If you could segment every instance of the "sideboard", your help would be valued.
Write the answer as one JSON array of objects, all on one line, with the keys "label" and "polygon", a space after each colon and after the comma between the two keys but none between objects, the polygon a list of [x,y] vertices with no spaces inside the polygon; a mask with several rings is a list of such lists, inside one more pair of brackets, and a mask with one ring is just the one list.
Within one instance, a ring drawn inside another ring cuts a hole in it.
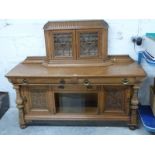
[{"label": "sideboard", "polygon": [[145,77],[145,73],[141,66],[139,65],[127,55],[107,55],[107,42],[108,24],[104,21],[100,20],[98,21],[94,21],[48,22],[44,27],[45,37],[46,53],[46,57],[28,57],[9,72],[6,76],[13,85],[16,91],[16,99],[17,107],[19,110],[19,123],[21,128],[25,128],[31,121],[32,125],[34,121],[90,121],[123,121],[126,125],[127,123],[132,130],[138,127],[138,118],[137,114],[138,104],[138,91],[141,83]]}]

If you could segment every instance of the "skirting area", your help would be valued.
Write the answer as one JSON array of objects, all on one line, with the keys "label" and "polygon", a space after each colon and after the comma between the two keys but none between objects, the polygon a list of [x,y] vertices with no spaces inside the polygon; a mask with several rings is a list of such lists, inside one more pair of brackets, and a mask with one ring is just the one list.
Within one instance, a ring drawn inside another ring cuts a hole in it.
[{"label": "skirting area", "polygon": [[18,123],[18,113],[17,109],[13,108],[10,108],[0,121],[0,135],[147,135],[149,134],[141,125],[139,129],[132,131],[127,128],[129,127],[116,127],[98,126],[29,126],[25,129],[20,129]]}]

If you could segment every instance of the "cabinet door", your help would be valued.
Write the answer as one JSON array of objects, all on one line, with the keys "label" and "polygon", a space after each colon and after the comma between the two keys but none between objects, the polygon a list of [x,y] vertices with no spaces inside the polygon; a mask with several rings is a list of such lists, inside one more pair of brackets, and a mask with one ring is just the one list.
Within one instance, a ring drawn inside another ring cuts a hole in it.
[{"label": "cabinet door", "polygon": [[104,98],[103,109],[103,113],[111,113],[124,114],[128,115],[129,113],[129,107],[131,95],[131,88],[127,86],[104,86]]},{"label": "cabinet door", "polygon": [[52,41],[51,47],[52,45],[51,49],[52,53],[51,51],[51,57],[54,59],[74,59],[76,58],[75,53],[75,31],[73,30],[61,30],[57,31],[51,31],[51,43]]},{"label": "cabinet door", "polygon": [[101,30],[97,29],[93,30],[94,29],[91,29],[87,30],[77,30],[76,36],[77,44],[77,53],[78,59],[93,59],[101,57],[101,40],[102,40],[101,38],[102,34]]},{"label": "cabinet door", "polygon": [[24,86],[26,87],[22,87],[22,90],[23,94],[22,92],[23,96],[22,94],[24,101],[24,109],[26,114],[32,113],[33,114],[48,114],[53,113],[54,109],[54,105],[52,92],[50,91],[50,87],[46,86]]}]

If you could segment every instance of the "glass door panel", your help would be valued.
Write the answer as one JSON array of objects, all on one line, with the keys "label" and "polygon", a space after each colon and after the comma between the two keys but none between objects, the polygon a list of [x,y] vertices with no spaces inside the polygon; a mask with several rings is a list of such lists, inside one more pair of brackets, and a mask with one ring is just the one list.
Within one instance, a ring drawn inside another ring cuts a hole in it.
[{"label": "glass door panel", "polygon": [[74,54],[75,50],[74,51],[75,47],[75,41],[74,36],[75,38],[75,32],[73,31],[69,31],[65,30],[67,31],[56,31],[52,32],[52,40],[53,44],[51,45],[53,45],[52,50],[53,51],[52,54],[54,59],[61,59],[68,58],[70,59],[75,58],[75,52]]},{"label": "glass door panel", "polygon": [[88,33],[80,33],[80,57],[86,56],[90,57],[88,56],[97,56],[98,54],[98,32],[90,32]]},{"label": "glass door panel", "polygon": [[72,57],[72,34],[70,33],[55,33],[54,36],[54,53],[55,57]]}]

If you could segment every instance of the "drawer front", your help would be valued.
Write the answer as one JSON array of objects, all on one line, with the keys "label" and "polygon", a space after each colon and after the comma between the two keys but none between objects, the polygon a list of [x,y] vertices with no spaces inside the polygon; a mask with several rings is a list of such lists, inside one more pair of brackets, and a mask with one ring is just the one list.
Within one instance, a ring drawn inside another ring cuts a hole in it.
[{"label": "drawer front", "polygon": [[86,79],[82,78],[79,78],[78,81],[79,83],[83,83],[85,79],[86,80],[87,80],[92,84],[118,84],[121,85],[119,84],[127,85],[131,85],[135,83],[135,78],[87,78],[89,79],[85,78]]},{"label": "drawer front", "polygon": [[97,91],[98,90],[98,86],[92,85],[77,85],[70,84],[66,85],[58,85],[52,86],[52,90],[56,91],[54,92],[70,91],[72,92],[73,91],[80,92],[84,91],[83,92],[93,91]]},{"label": "drawer front", "polygon": [[126,77],[118,77],[120,78],[116,77],[117,78],[113,77],[107,78],[108,77],[102,78],[97,78],[99,77],[93,78],[88,77],[84,78],[78,78],[70,77],[72,78],[67,78],[63,77],[65,78],[20,78],[15,80],[14,83],[17,83],[22,85],[31,84],[43,84],[54,85],[61,84],[63,80],[64,85],[65,84],[78,84],[85,85],[86,82],[87,84],[87,82],[92,85],[110,84],[129,85],[133,85],[137,80],[137,78],[131,77],[130,78]]}]

